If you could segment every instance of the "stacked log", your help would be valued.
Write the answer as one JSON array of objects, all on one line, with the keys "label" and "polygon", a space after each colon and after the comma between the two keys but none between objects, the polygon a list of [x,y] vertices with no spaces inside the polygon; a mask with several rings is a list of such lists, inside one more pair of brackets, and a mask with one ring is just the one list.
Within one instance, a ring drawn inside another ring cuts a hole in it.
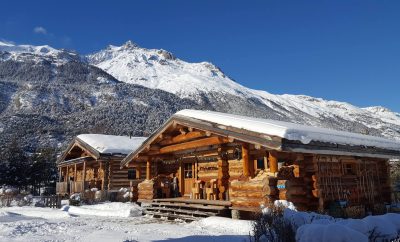
[{"label": "stacked log", "polygon": [[286,200],[293,203],[298,210],[307,210],[310,200],[308,195],[308,191],[303,178],[293,178],[290,180],[278,180],[277,183],[277,187],[279,191],[279,195],[278,196],[280,200]]},{"label": "stacked log", "polygon": [[259,175],[253,179],[245,181],[241,181],[237,180],[232,181],[230,187],[230,200],[234,207],[258,208],[262,205],[264,206],[268,204],[272,203],[278,193],[276,186],[276,178],[269,176],[265,173]]},{"label": "stacked log", "polygon": [[128,178],[128,168],[126,168],[120,169],[120,164],[118,163],[120,162],[114,161],[110,163],[110,172],[109,179],[110,186],[109,184],[110,189],[117,190],[119,190],[121,188],[128,188],[130,185]]},{"label": "stacked log", "polygon": [[239,179],[243,174],[243,162],[240,160],[230,160],[228,161],[229,165],[229,175],[231,180]]},{"label": "stacked log", "polygon": [[138,199],[141,200],[152,200],[155,196],[156,195],[155,182],[152,180],[146,180],[138,184]]}]

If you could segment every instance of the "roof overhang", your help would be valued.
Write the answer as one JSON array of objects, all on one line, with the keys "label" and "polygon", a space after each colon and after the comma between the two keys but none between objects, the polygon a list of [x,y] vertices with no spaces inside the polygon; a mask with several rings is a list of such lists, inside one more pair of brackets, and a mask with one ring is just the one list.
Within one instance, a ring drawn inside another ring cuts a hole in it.
[{"label": "roof overhang", "polygon": [[121,167],[125,166],[130,162],[138,158],[141,153],[148,147],[162,134],[172,125],[177,124],[197,129],[217,135],[264,147],[271,150],[291,152],[307,153],[333,155],[343,155],[389,159],[400,157],[400,151],[396,150],[391,150],[373,147],[360,146],[344,145],[312,141],[308,144],[304,144],[299,141],[288,140],[277,136],[272,136],[243,129],[233,127],[189,117],[181,115],[174,115],[169,119],[158,129],[137,149],[132,152],[121,161]]},{"label": "roof overhang", "polygon": [[79,164],[84,162],[87,161],[91,161],[95,160],[94,158],[90,156],[85,156],[87,157],[81,157],[69,160],[63,161],[57,164],[58,167],[62,167],[75,164]]},{"label": "roof overhang", "polygon": [[168,120],[158,129],[137,149],[131,153],[121,161],[121,167],[126,165],[133,160],[138,157],[140,153],[141,153],[154,142],[156,138],[169,128],[171,125],[178,124],[183,126],[190,127],[203,131],[212,133],[219,136],[242,141],[248,143],[258,145],[265,147],[269,149],[277,150],[281,150],[281,138],[258,133],[242,129],[226,126],[221,125],[200,120],[188,117],[178,115],[174,115]]}]

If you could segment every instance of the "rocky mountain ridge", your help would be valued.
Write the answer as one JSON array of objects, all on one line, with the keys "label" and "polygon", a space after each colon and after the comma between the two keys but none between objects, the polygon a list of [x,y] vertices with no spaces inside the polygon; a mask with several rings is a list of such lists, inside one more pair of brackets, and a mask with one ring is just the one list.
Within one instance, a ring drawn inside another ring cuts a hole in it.
[{"label": "rocky mountain ridge", "polygon": [[16,45],[0,42],[0,147],[5,147],[13,140],[18,140],[28,152],[33,152],[37,147],[49,146],[61,149],[78,133],[100,133],[120,135],[148,135],[174,113],[184,108],[205,109],[251,116],[282,120],[380,136],[400,140],[400,115],[382,107],[360,108],[347,103],[332,101],[301,95],[277,95],[244,87],[230,78],[214,65],[207,62],[189,63],[179,59],[168,51],[142,48],[132,42],[128,42],[121,46],[112,46],[93,54],[84,56],[72,51],[55,49],[49,46]]}]

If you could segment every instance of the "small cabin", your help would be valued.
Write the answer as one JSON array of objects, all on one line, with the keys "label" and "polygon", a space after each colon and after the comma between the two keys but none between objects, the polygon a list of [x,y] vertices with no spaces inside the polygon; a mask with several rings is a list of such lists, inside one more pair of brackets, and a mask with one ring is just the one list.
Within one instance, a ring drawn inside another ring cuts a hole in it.
[{"label": "small cabin", "polygon": [[286,200],[292,202],[300,210],[326,211],[339,204],[350,207],[361,206],[365,208],[390,202],[391,194],[389,179],[388,160],[400,156],[400,142],[383,138],[291,123],[209,111],[183,110],[174,115],[122,161],[121,165],[124,169],[145,167],[146,179],[138,185],[138,202],[150,202],[161,199],[184,199],[188,202],[209,204],[209,201],[223,201],[224,205],[229,204],[229,208],[236,211],[248,211],[259,210],[260,206],[268,206],[278,200]]},{"label": "small cabin", "polygon": [[127,188],[132,187],[142,178],[136,174],[135,167],[120,169],[120,163],[124,157],[139,147],[146,138],[144,137],[136,137],[118,136],[98,134],[81,134],[74,138],[67,148],[57,160],[57,165],[59,173],[59,181],[56,186],[56,192],[60,195],[67,195],[75,193],[80,193],[88,189],[96,188],[97,190],[110,191],[116,191],[121,188]]}]

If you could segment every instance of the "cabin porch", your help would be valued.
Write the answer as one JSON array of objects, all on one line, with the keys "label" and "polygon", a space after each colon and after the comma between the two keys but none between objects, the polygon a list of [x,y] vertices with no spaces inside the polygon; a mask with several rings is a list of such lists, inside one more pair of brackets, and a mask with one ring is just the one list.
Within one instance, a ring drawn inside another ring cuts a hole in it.
[{"label": "cabin porch", "polygon": [[99,190],[104,190],[104,187],[108,184],[104,181],[108,179],[105,175],[104,163],[97,161],[90,157],[83,157],[71,160],[60,163],[58,167],[59,171],[59,180],[56,185],[56,193],[60,195],[65,195],[75,193],[80,193],[88,189],[96,188]]}]

